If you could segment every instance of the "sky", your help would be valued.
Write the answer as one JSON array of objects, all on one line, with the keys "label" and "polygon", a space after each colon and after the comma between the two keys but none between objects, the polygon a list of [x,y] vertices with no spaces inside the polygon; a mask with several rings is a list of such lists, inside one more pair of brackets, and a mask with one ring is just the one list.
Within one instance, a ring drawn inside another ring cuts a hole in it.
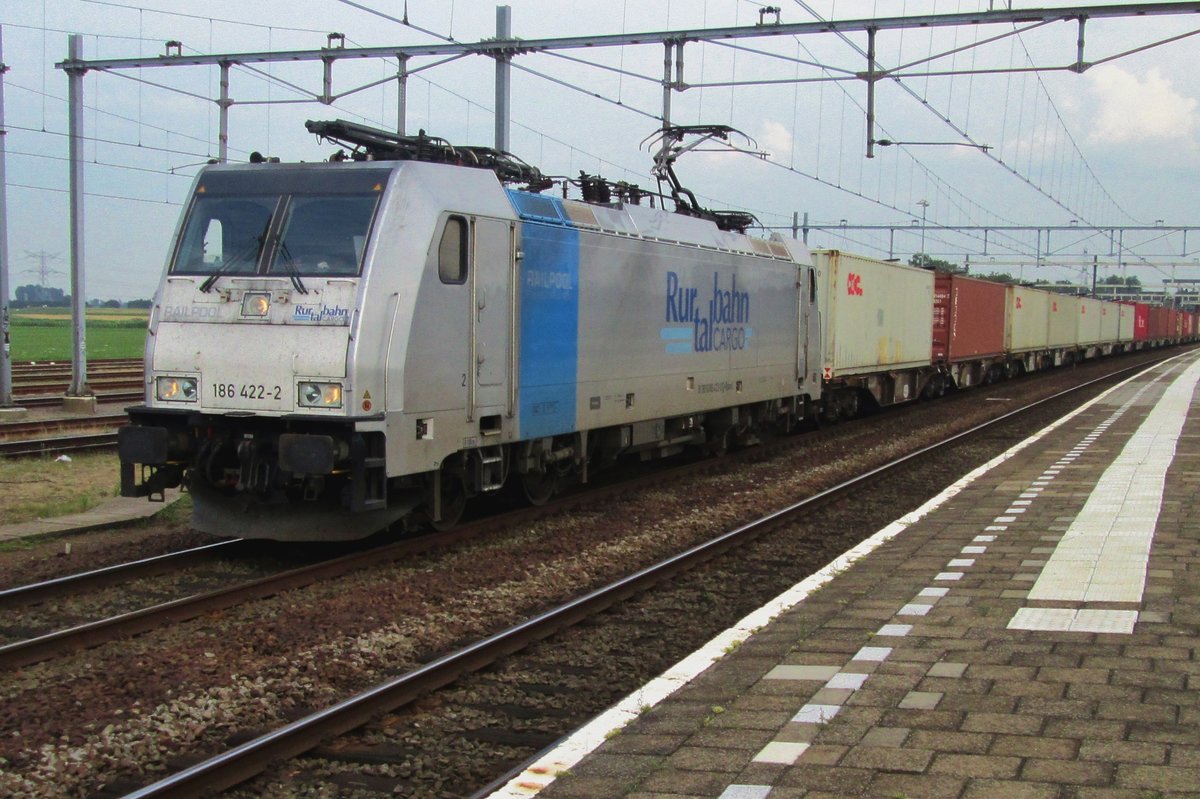
[{"label": "sky", "polygon": [[[1064,67],[1076,61],[1077,25],[1001,25],[879,32],[876,62],[903,75],[876,83],[876,138],[912,144],[875,148],[875,158],[866,158],[866,108],[865,33],[755,38],[728,45],[692,42],[684,46],[683,91],[672,92],[672,120],[678,124],[729,124],[749,137],[732,139],[744,152],[690,152],[676,166],[682,180],[709,207],[749,210],[765,225],[790,233],[793,214],[810,221],[809,245],[906,260],[916,251],[971,267],[973,272],[1004,271],[1030,279],[1089,280],[1094,259],[1100,277],[1135,276],[1149,285],[1167,278],[1200,279],[1200,231],[1178,232],[1170,227],[1200,225],[1200,83],[1189,79],[1200,52],[1199,17],[1194,15],[1088,20],[1084,61],[1106,61],[1083,71],[1030,71],[1030,65]],[[9,286],[40,282],[70,288],[66,75],[54,65],[66,58],[68,33],[82,33],[85,60],[159,56],[167,40],[180,41],[184,55],[318,49],[331,31],[344,34],[347,47],[418,45],[449,38],[468,43],[496,36],[496,3],[477,0],[204,0],[6,0],[0,7],[3,46]],[[85,291],[88,298],[128,300],[152,296],[197,169],[217,153],[217,68],[191,66],[89,72],[84,79]],[[661,126],[663,47],[657,44],[519,55],[512,73],[511,151],[548,174],[575,177],[582,171],[653,188],[651,153],[643,141]],[[288,161],[326,159],[335,149],[305,132],[304,120],[341,118],[392,129],[397,122],[396,61],[374,59],[336,62],[332,106],[310,101],[323,83],[319,61],[232,69],[229,158],[244,161],[255,150]],[[771,24],[776,16],[749,0],[510,0],[513,35],[522,39]],[[411,59],[405,126],[464,144],[493,144],[495,64],[484,56],[443,63],[436,57]],[[999,0],[775,0],[782,23],[976,12]],[[1015,7],[1065,7],[1076,4],[1012,0]],[[1183,38],[1119,58],[1109,57],[1175,37]],[[982,229],[1008,227],[1063,227],[1049,232]],[[1115,234],[1115,226],[1163,228]]]}]

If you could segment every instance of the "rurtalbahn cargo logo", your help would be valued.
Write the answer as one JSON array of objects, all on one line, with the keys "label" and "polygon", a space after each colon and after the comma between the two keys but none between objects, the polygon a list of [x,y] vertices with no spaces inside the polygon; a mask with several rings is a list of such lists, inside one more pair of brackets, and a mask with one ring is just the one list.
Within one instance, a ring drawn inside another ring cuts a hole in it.
[{"label": "rurtalbahn cargo logo", "polygon": [[862,282],[861,275],[852,272],[847,275],[847,293],[851,296],[863,296],[864,292],[862,286]]},{"label": "rurtalbahn cargo logo", "polygon": [[727,288],[723,288],[720,273],[713,272],[711,294],[706,302],[701,300],[701,287],[683,285],[677,273],[669,270],[666,280],[665,311],[664,318],[667,325],[660,330],[660,337],[666,341],[666,352],[673,354],[693,352],[716,352],[748,349],[753,333],[750,323],[750,293],[738,290],[736,273],[729,278]]}]

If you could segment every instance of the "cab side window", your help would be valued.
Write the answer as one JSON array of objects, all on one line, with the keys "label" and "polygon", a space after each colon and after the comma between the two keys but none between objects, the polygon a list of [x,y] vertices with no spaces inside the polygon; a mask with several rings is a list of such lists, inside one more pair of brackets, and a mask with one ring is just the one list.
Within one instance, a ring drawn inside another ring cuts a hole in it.
[{"label": "cab side window", "polygon": [[469,249],[468,244],[468,224],[465,218],[458,216],[451,216],[447,220],[438,249],[438,268],[441,281],[448,284],[461,284],[466,281]]}]

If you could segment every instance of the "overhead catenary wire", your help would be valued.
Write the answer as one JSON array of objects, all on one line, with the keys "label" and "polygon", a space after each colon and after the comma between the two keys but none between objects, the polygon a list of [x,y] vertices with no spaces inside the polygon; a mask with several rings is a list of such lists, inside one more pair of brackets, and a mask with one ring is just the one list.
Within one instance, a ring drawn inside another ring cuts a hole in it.
[{"label": "overhead catenary wire", "polygon": [[[158,169],[105,162],[94,159],[87,162],[92,165],[101,167],[121,169],[130,171],[164,175],[175,177],[191,178],[193,176],[185,174],[181,171],[184,167],[168,169]],[[70,160],[67,156],[27,152],[18,150],[8,149],[6,154],[66,162]],[[188,166],[199,166],[208,162],[200,162]]]},{"label": "overhead catenary wire", "polygon": [[[934,108],[927,98],[921,96],[901,79],[893,77],[893,81],[907,93],[919,101],[921,105],[932,113],[966,141],[978,147],[979,143],[945,114]],[[1091,223],[1089,216],[1069,207],[1056,197],[1047,192],[1015,167],[1004,164],[1003,160],[985,150],[981,150],[985,156],[1007,166],[1010,172],[1036,191],[1065,210]],[[844,33],[840,31],[833,31],[839,38],[861,56],[866,57],[866,53]],[[792,0],[817,20],[827,21],[804,0]]]},{"label": "overhead catenary wire", "polygon": [[[960,198],[962,202],[995,219],[1015,225],[1015,220],[1009,219],[1001,214],[991,211],[951,186],[907,148],[901,146],[900,150],[911,159],[914,168],[919,168],[927,179],[932,178],[940,188],[944,186],[947,191]],[[823,108],[823,92],[819,95],[821,103],[818,110],[817,169],[816,176],[820,175],[820,167],[825,163],[821,156],[821,143],[823,138],[820,134],[820,127],[823,123],[826,115]],[[840,83],[834,83],[842,92],[843,115],[845,104],[848,101],[865,114],[865,109],[861,102]],[[826,184],[841,190],[840,172],[845,150],[839,149],[839,157],[837,161],[838,179]],[[815,57],[809,48],[796,38],[801,48],[815,61]],[[957,202],[953,202],[953,206],[961,210],[969,221],[973,217]],[[880,125],[880,130],[887,134],[886,126]],[[839,120],[844,130],[844,115]],[[892,208],[897,207],[893,201]],[[879,198],[881,203],[888,205]]]},{"label": "overhead catenary wire", "polygon": [[[88,191],[84,191],[84,196],[134,202],[180,206],[182,203],[164,199],[160,200]],[[70,189],[50,187],[10,182],[6,185],[10,187],[66,194],[70,193]]]},{"label": "overhead catenary wire", "polygon": [[[1112,205],[1129,219],[1136,221],[1135,217],[1122,207],[1120,203],[1112,196],[1094,171],[1079,147],[1057,108],[1041,76],[1035,73],[1038,83],[1048,100],[1050,106],[1059,122],[1060,127],[1065,133],[1084,167],[1104,195]],[[1032,64],[1033,60],[1026,44],[1021,37],[1016,37],[1024,52],[1027,62]]]},{"label": "overhead catenary wire", "polygon": [[[160,152],[199,158],[210,158],[212,153],[200,153],[172,148],[155,146],[142,143],[134,143],[93,136],[89,136],[85,134],[82,139],[89,142],[95,142],[149,151]],[[70,133],[44,129],[38,129],[9,123],[5,126],[10,130],[19,130],[56,136],[68,137]]]},{"label": "overhead catenary wire", "polygon": [[[209,143],[208,139],[201,137],[138,120],[132,117],[104,109],[94,104],[85,104],[85,109],[120,120],[142,125],[148,128],[205,144]],[[65,103],[67,99],[53,93],[45,92],[16,83],[10,80],[5,81],[6,88],[15,88],[50,99]]]},{"label": "overhead catenary wire", "polygon": [[[317,29],[246,22],[246,21],[178,11],[138,6],[115,2],[111,0],[78,0],[79,2],[93,5],[104,6],[142,13],[149,13],[196,20],[214,21],[227,24],[259,29],[274,29],[284,31],[325,35],[328,31]],[[147,39],[146,41],[162,41],[158,39]]]},{"label": "overhead catenary wire", "polygon": [[[1064,203],[1068,208],[1077,207],[1081,204],[1071,192],[1076,174],[1085,168],[1090,172],[1090,165],[1081,168],[1074,160],[1068,159],[1061,136],[1056,134],[1053,141],[1045,141],[1044,139],[1040,142],[1043,153],[1042,160],[1035,163],[1036,159],[1036,150],[1032,147],[1023,149],[1022,155],[1027,157],[1031,166],[1035,166],[1035,171],[1039,169],[1045,172],[1038,172],[1035,177],[1026,179],[1043,185],[1048,193],[1061,198],[1065,198]],[[837,169],[837,179],[832,183],[827,184],[839,191],[848,192],[852,195],[856,193],[862,196],[871,195],[880,200],[881,204],[906,215],[912,213],[905,206],[898,193],[901,189],[899,183],[894,180],[885,185],[883,169],[872,173],[875,177],[874,181],[870,181],[870,176],[863,175],[866,165],[860,158],[858,173],[858,183],[854,186],[853,166],[847,171],[845,162],[846,152],[839,152],[839,158],[831,159],[832,163]],[[938,209],[952,208],[951,213],[960,212],[969,219],[980,213],[996,218],[1003,218],[1002,216],[981,205],[965,195],[954,186],[939,177],[923,163],[916,160],[914,153],[908,152],[906,156],[912,159],[910,170],[910,192],[916,191],[916,187],[922,185],[922,178],[927,188],[921,193],[930,192],[930,199],[936,199],[933,194],[940,196],[943,192],[947,198],[959,198],[947,200],[947,205],[938,204]],[[648,111],[632,107],[623,93],[623,83],[619,83],[616,100],[604,96],[600,93],[592,93],[587,90],[575,87],[575,91],[581,91],[618,107],[628,108],[651,119],[661,121],[661,117]],[[615,70],[602,64],[596,64],[588,62],[583,59],[574,59],[578,62],[587,66],[612,70],[623,76],[618,80],[623,81],[624,75],[619,70],[625,70],[624,63],[624,57],[625,47],[621,48],[622,65]],[[275,31],[284,31],[289,30],[319,33],[325,33],[316,29],[288,28],[280,26],[257,25],[249,24],[254,27]],[[848,102],[853,102],[853,95],[849,99],[843,95],[841,106],[843,114],[839,119],[841,124],[846,125],[846,114],[852,115]],[[285,85],[286,81],[277,76],[266,75],[258,78],[269,81],[268,86],[273,85],[277,87]],[[471,123],[472,107],[481,108],[486,107],[472,101],[468,101],[466,112],[469,127]],[[796,161],[795,142],[792,142],[792,151],[787,155],[787,160],[793,167]],[[289,93],[293,91],[301,91],[301,96],[311,98],[317,96],[309,92],[304,92],[294,85],[286,89]],[[215,18],[210,16],[196,15],[180,15],[208,21],[210,28]],[[731,122],[735,114],[737,98],[733,97],[731,92],[730,109]],[[548,80],[559,81],[554,75],[540,75],[535,70],[525,71]],[[540,136],[544,136],[543,130],[518,123],[524,129],[528,129]],[[636,75],[636,79],[644,80],[648,82],[655,82],[655,79],[636,74],[635,70],[626,70],[630,73]],[[952,118],[960,118],[958,111],[953,107],[945,113]],[[360,3],[342,3],[346,5],[360,6],[367,11],[374,14],[374,10]],[[371,118],[345,109],[346,113],[365,120]],[[898,175],[902,166],[901,159],[896,159],[894,172]],[[173,13],[154,9],[144,9],[147,13],[169,14]],[[818,148],[830,146],[828,141],[821,141],[819,137],[816,143]],[[106,4],[122,8],[131,8],[131,6],[115,3]],[[892,196],[889,202],[882,202],[890,189]],[[449,37],[445,37],[435,33],[430,33],[447,41],[454,41]],[[140,39],[144,38],[146,42],[158,41],[148,37],[130,37]],[[1087,191],[1079,190],[1075,195],[1085,195]],[[970,106],[968,102],[967,120],[970,119]],[[233,20],[221,21],[233,24],[239,24]],[[98,5],[105,5],[99,0],[92,0]],[[1070,166],[1063,166],[1063,162],[1070,160]],[[1067,169],[1070,170],[1071,180],[1067,178]],[[921,173],[920,178],[915,177],[918,169]],[[705,5],[706,20],[707,22],[707,1]],[[211,100],[209,100],[210,116],[211,120]],[[1085,222],[1092,214],[1084,216]],[[1018,161],[1008,168],[1012,170]],[[623,8],[622,19],[624,27],[624,10]],[[743,53],[750,48],[741,48]],[[96,141],[103,141],[100,137],[96,137]],[[1049,116],[1051,112],[1047,110],[1045,115]],[[566,145],[552,138],[550,140]],[[1039,106],[1039,116],[1043,108]],[[603,163],[613,163],[604,159]],[[590,157],[599,159],[599,155]],[[574,153],[578,148],[571,148]],[[379,116],[383,115],[382,107]],[[999,242],[988,242],[993,245]],[[562,85],[570,85],[564,81]],[[797,115],[794,110],[793,119]],[[704,66],[703,60],[701,66],[702,70]],[[1066,131],[1068,137],[1071,131]],[[870,182],[877,185],[870,186]],[[817,125],[821,124],[818,118]],[[186,135],[178,132],[177,135]],[[380,16],[388,16],[381,13]],[[234,67],[241,69],[239,65]],[[726,43],[716,43],[726,45]]]}]

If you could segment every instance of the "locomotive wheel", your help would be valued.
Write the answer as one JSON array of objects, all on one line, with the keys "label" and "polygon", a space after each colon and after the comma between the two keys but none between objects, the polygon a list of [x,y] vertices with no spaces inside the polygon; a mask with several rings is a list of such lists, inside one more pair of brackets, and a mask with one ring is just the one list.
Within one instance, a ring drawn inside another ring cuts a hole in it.
[{"label": "locomotive wheel", "polygon": [[431,526],[438,531],[443,531],[451,529],[461,520],[467,501],[467,495],[461,476],[453,471],[443,471],[441,478],[441,519],[436,521],[433,517],[433,504],[431,496],[427,511]]},{"label": "locomotive wheel", "polygon": [[551,498],[557,486],[557,476],[550,472],[542,471],[540,472],[529,472],[519,475],[521,493],[531,506],[542,506]]}]

